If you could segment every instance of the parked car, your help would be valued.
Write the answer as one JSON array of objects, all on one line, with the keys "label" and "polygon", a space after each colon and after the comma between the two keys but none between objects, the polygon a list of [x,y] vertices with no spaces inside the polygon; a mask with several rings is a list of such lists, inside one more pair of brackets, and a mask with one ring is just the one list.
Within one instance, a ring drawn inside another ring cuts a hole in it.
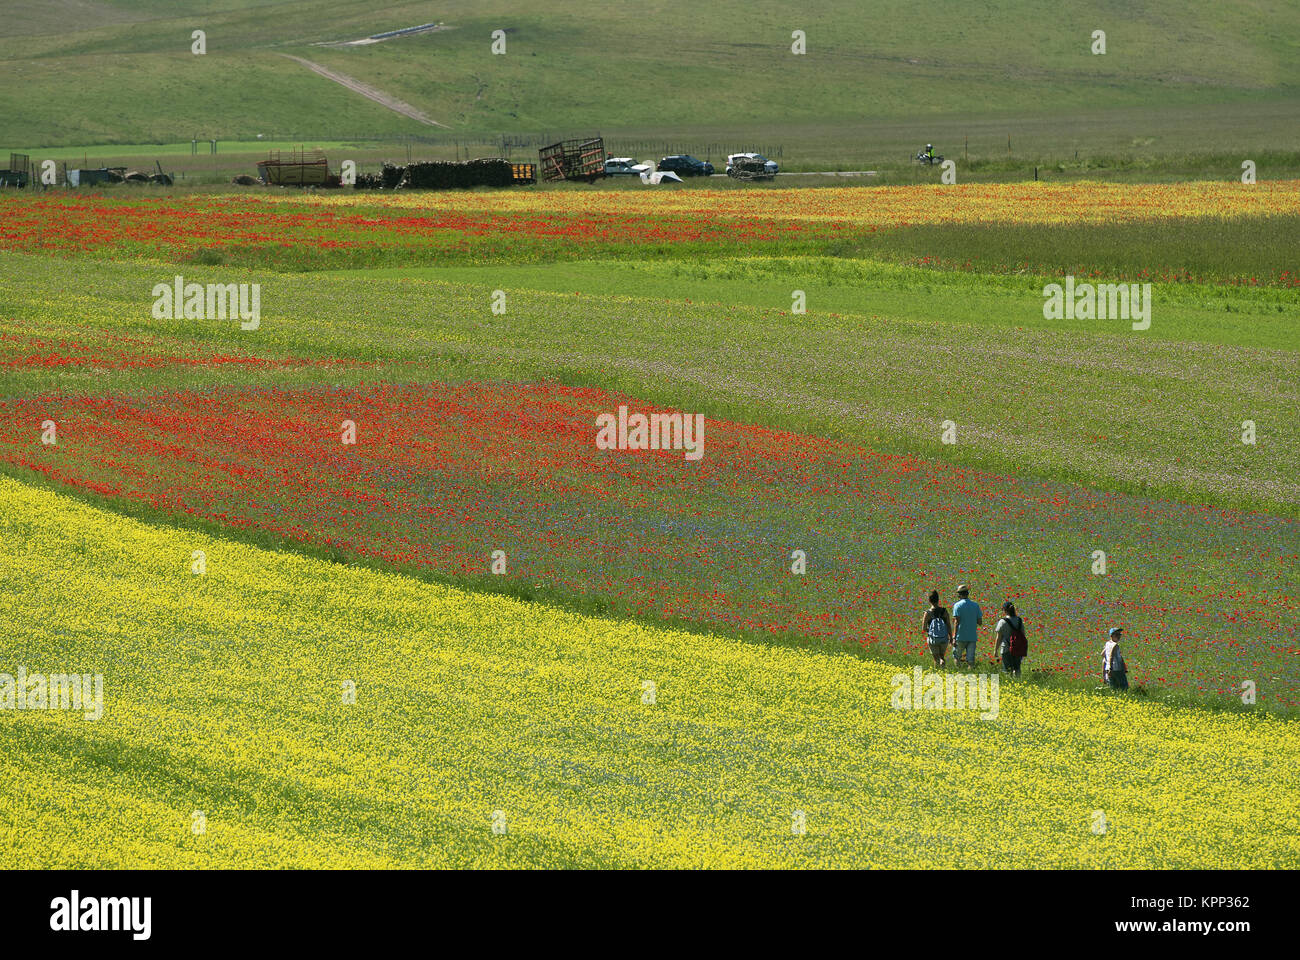
[{"label": "parked car", "polygon": [[630,157],[608,157],[603,168],[606,175],[638,175],[651,172],[653,168],[650,164],[642,163]]},{"label": "parked car", "polygon": [[715,171],[713,165],[707,161],[702,161],[690,155],[673,155],[661,159],[657,166],[658,170],[674,172],[682,176],[712,176]]},{"label": "parked car", "polygon": [[751,161],[751,165],[761,163],[763,168],[763,176],[775,176],[779,169],[778,164],[757,153],[751,151],[728,155],[726,171],[731,176],[737,160],[744,160]]}]

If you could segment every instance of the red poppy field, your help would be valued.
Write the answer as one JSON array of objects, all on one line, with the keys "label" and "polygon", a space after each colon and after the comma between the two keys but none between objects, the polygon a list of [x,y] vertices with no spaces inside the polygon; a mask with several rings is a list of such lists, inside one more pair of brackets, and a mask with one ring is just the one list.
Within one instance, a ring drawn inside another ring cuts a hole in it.
[{"label": "red poppy field", "polygon": [[[517,384],[380,385],[358,388],[237,388],[117,398],[51,395],[1,401],[0,463],[67,488],[367,560],[447,580],[580,603],[591,608],[896,657],[916,651],[919,585],[973,582],[990,616],[1003,598],[1014,599],[1029,623],[1034,667],[1072,680],[1093,676],[1106,626],[1122,620],[1133,633],[1134,681],[1150,687],[1229,697],[1250,677],[1275,704],[1292,709],[1300,700],[1297,649],[1292,632],[1300,561],[1297,522],[986,474],[751,425],[707,419],[703,457],[695,463],[678,451],[605,451],[595,447],[596,417],[624,405],[649,414],[654,408],[599,389]],[[48,420],[59,424],[58,444],[39,444],[34,426]],[[1097,576],[1092,551],[1106,544],[1107,572]],[[490,574],[491,557],[503,550],[506,569]],[[795,551],[804,551],[806,573],[793,572]],[[356,443],[343,442],[347,420],[355,425]],[[986,639],[980,660],[993,660]]]},{"label": "red poppy field", "polygon": [[675,215],[618,209],[586,210],[577,205],[540,214],[514,209],[426,209],[416,197],[394,211],[392,203],[370,208],[336,202],[344,198],[304,205],[287,197],[267,198],[252,196],[189,197],[180,203],[131,198],[110,201],[98,196],[70,198],[58,196],[20,205],[0,195],[0,243],[11,250],[70,256],[97,255],[125,259],[215,262],[243,261],[281,269],[409,262],[508,260],[523,262],[563,254],[575,256],[594,249],[616,250],[653,245],[710,249],[739,249],[752,242],[774,243],[792,251],[804,249],[807,241],[836,237],[854,226],[847,223],[783,218],[765,214],[718,216],[701,208]]}]

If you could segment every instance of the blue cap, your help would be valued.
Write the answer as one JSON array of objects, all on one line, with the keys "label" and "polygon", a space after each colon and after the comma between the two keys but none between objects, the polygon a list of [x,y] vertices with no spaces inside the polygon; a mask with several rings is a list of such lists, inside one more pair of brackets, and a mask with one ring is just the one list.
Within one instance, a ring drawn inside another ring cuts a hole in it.
[{"label": "blue cap", "polygon": [[1109,631],[1109,636],[1113,637],[1117,635],[1122,631],[1123,627],[1112,627]]}]

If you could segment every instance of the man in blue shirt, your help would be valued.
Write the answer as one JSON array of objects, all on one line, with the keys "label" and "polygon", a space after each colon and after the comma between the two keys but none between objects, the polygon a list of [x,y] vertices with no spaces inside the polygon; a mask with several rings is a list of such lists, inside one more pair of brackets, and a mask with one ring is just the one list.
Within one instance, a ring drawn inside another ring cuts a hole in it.
[{"label": "man in blue shirt", "polygon": [[959,601],[953,606],[952,613],[955,628],[953,646],[955,662],[959,664],[964,660],[968,666],[974,667],[978,627],[982,622],[982,611],[978,604],[968,598],[969,590],[965,584],[958,586]]}]

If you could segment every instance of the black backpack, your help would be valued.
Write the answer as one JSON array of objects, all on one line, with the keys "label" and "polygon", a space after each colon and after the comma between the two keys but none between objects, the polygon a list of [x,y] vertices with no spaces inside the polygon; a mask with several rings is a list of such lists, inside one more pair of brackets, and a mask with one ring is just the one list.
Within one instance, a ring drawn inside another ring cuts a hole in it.
[{"label": "black backpack", "polygon": [[1014,618],[1006,618],[1010,631],[1008,639],[1008,651],[1012,656],[1022,657],[1027,654],[1028,647],[1022,618],[1018,616]]}]

